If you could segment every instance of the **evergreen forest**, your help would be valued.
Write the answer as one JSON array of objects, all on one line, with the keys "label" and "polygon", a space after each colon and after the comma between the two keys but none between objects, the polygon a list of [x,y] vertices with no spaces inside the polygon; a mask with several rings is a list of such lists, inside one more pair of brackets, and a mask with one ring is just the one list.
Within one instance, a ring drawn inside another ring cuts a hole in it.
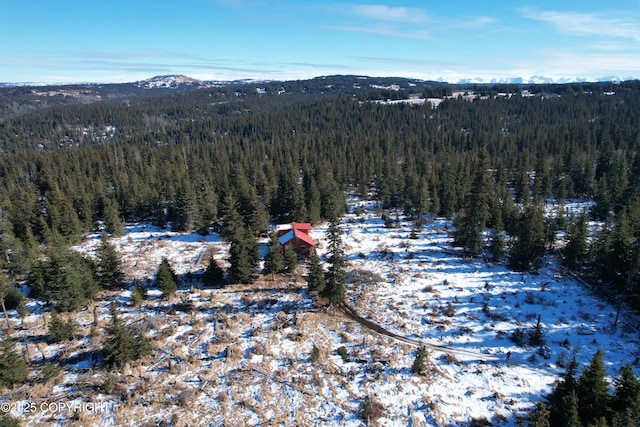
[{"label": "evergreen forest", "polygon": [[[232,265],[231,280],[247,281],[258,260],[254,236],[266,228],[269,220],[317,223],[338,218],[345,210],[345,193],[372,194],[384,210],[400,209],[419,226],[429,214],[454,220],[453,240],[469,256],[481,256],[519,271],[536,270],[543,255],[552,252],[561,258],[566,268],[607,298],[623,300],[635,311],[640,307],[640,81],[546,85],[454,85],[398,79],[333,76],[304,81],[220,84],[201,88],[148,90],[132,85],[94,85],[42,88],[0,87],[0,261],[3,305],[15,291],[12,286],[27,279],[34,295],[54,303],[61,312],[79,309],[97,290],[124,287],[123,278],[107,274],[117,260],[106,242],[101,249],[102,266],[67,250],[88,231],[102,230],[111,235],[121,234],[124,222],[147,221],[179,231],[200,230],[222,222],[225,238],[232,242],[231,257],[249,257],[248,265]],[[591,200],[590,209],[567,220],[543,215],[544,203],[553,200],[561,205],[568,199]],[[391,99],[449,96],[439,104],[386,102]],[[557,232],[565,232],[568,244],[559,250],[553,243]],[[283,260],[270,260],[270,268],[280,272]],[[167,295],[176,289],[168,273]],[[450,95],[460,92],[476,95],[473,99]],[[602,225],[590,235],[590,220]],[[396,89],[379,89],[397,83]]]}]

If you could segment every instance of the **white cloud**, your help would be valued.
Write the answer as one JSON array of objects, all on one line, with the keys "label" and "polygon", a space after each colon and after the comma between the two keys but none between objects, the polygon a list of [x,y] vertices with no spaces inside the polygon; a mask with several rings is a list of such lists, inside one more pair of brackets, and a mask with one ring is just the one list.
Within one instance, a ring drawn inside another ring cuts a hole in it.
[{"label": "white cloud", "polygon": [[490,24],[496,22],[496,19],[488,16],[477,16],[479,17],[474,17],[462,19],[451,24],[461,28],[474,28],[483,27]]},{"label": "white cloud", "polygon": [[386,21],[410,23],[423,23],[427,21],[427,14],[423,9],[402,7],[391,7],[384,5],[352,5],[351,10],[355,16],[382,21]]},{"label": "white cloud", "polygon": [[605,17],[594,14],[589,14],[573,12],[539,11],[532,9],[522,9],[522,13],[527,18],[548,23],[556,27],[561,32],[568,34],[579,36],[591,36],[604,37],[623,38],[640,41],[640,22],[632,17],[616,18]]},{"label": "white cloud", "polygon": [[408,30],[405,28],[399,28],[385,24],[381,24],[366,26],[342,25],[314,25],[310,24],[307,26],[318,28],[339,31],[363,33],[373,34],[399,38],[403,38],[421,40],[431,40],[433,38],[429,32],[425,30]]}]

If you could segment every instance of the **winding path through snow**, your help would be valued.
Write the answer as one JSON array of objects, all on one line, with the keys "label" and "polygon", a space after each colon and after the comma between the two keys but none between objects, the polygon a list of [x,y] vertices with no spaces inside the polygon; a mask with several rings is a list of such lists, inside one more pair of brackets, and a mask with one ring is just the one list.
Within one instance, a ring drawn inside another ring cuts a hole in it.
[{"label": "winding path through snow", "polygon": [[500,360],[495,356],[462,349],[457,349],[445,346],[426,343],[422,341],[405,337],[394,333],[371,321],[362,317],[356,312],[354,308],[343,302],[338,308],[348,317],[372,331],[410,345],[427,348],[436,351],[451,354],[456,354],[462,356],[473,357],[485,361],[495,361]]}]

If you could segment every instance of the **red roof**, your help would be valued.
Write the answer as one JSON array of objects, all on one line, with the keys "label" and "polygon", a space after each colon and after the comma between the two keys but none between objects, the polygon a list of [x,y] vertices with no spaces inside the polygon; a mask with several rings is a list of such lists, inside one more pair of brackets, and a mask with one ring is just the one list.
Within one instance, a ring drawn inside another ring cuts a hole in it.
[{"label": "red roof", "polygon": [[290,230],[287,232],[281,234],[279,240],[280,244],[284,244],[294,238],[294,237],[302,241],[311,246],[315,244],[313,239],[308,233],[310,232],[312,227],[309,223],[299,223],[294,222],[287,224],[279,224],[276,229],[280,232]]},{"label": "red roof", "polygon": [[291,224],[293,229],[304,231],[308,234],[311,230],[312,229],[311,224],[307,223],[300,223],[292,222]]},{"label": "red roof", "polygon": [[290,222],[292,223],[282,224],[278,224],[275,228],[279,231],[294,229],[303,231],[307,233],[311,231],[312,228],[310,223],[302,223]]},{"label": "red roof", "polygon": [[314,245],[314,241],[310,235],[303,231],[304,230],[294,228],[294,231],[295,237],[299,239],[312,246]]}]

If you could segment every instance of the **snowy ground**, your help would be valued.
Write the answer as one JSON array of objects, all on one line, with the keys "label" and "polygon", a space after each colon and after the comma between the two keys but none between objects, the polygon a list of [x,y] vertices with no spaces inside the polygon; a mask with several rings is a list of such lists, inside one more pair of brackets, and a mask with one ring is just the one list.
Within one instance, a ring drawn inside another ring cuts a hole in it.
[{"label": "snowy ground", "polygon": [[[343,217],[344,242],[350,265],[349,303],[362,316],[399,335],[451,349],[431,351],[429,375],[417,376],[410,373],[416,347],[372,332],[337,310],[318,309],[306,291],[304,278],[297,276],[260,277],[253,285],[201,290],[196,282],[185,285],[171,301],[162,300],[156,290],[140,308],[128,307],[129,291],[106,295],[75,315],[85,336],[68,344],[47,345],[40,307],[35,302],[28,306],[33,313],[20,320],[13,314],[14,336],[34,364],[59,363],[64,371],[54,381],[43,384],[36,368],[33,383],[7,394],[3,402],[37,403],[98,402],[100,411],[45,411],[13,411],[27,426],[76,418],[80,425],[126,425],[175,421],[180,425],[364,425],[360,414],[366,397],[370,399],[379,426],[454,426],[486,421],[511,427],[547,391],[574,354],[582,366],[600,349],[604,350],[608,373],[615,375],[623,362],[635,360],[638,349],[637,317],[625,314],[614,329],[615,308],[593,297],[576,281],[563,275],[551,260],[536,274],[513,273],[501,265],[487,264],[480,259],[466,259],[449,243],[448,222],[437,217],[428,221],[414,240],[410,238],[412,224],[401,220],[398,228],[386,229],[372,202],[350,199],[351,209],[361,205],[363,213]],[[208,251],[218,258],[226,258],[227,248],[216,235],[175,234],[143,226],[128,227],[126,236],[111,240],[124,257],[126,273],[131,278],[151,278],[164,255],[183,278],[202,268],[202,256]],[[111,300],[116,300],[125,323],[148,332],[154,348],[154,355],[112,374],[116,387],[105,392],[106,373],[99,365],[99,350]],[[540,317],[545,346],[518,346],[509,338],[517,328],[527,334]],[[78,249],[91,256],[98,243],[98,236],[91,236]],[[325,250],[324,225],[313,230],[313,237],[320,241],[320,254]],[[194,305],[189,311],[175,310],[188,300]],[[98,322],[95,334],[88,336],[96,313]],[[309,358],[314,345],[319,349],[317,360]],[[336,352],[342,346],[346,351],[345,359]]]}]

